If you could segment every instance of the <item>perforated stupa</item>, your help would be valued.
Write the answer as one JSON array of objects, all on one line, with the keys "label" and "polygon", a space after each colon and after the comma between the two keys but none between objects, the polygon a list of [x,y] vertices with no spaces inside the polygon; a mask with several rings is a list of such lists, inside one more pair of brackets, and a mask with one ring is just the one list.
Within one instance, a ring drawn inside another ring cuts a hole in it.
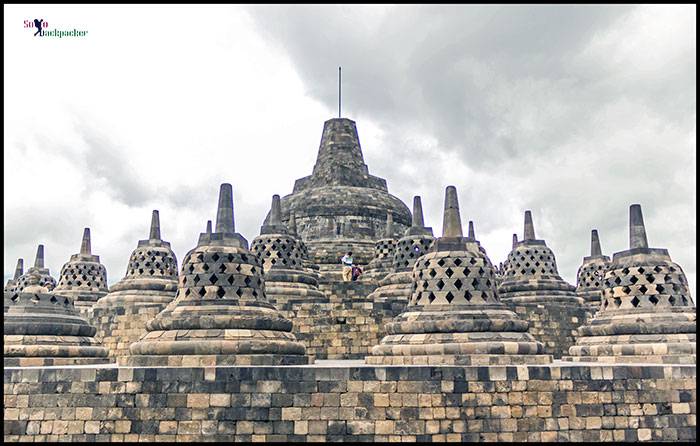
[{"label": "perforated stupa", "polygon": [[610,258],[602,254],[601,247],[597,229],[591,230],[591,255],[583,258],[583,263],[579,268],[577,274],[577,282],[576,293],[579,297],[583,298],[585,303],[597,311],[600,306],[602,293],[604,282],[604,275],[606,270],[610,264]]},{"label": "perforated stupa", "polygon": [[398,241],[395,248],[392,263],[392,272],[383,279],[379,281],[378,288],[368,296],[372,301],[379,302],[390,300],[397,300],[408,301],[411,295],[412,279],[412,269],[417,259],[428,251],[434,241],[432,228],[424,226],[422,204],[420,196],[415,196],[413,202],[412,224]]},{"label": "perforated stupa", "polygon": [[418,259],[413,268],[413,291],[406,310],[386,326],[387,334],[366,359],[368,364],[454,364],[465,365],[488,364],[543,364],[551,362],[551,356],[543,354],[544,347],[527,332],[528,324],[499,301],[493,266],[474,238],[463,237],[455,186],[448,186],[446,190],[442,237],[437,239],[428,253]]},{"label": "perforated stupa", "polygon": [[104,344],[110,351],[110,356],[123,356],[129,354],[129,346],[140,338],[145,332],[146,323],[157,315],[169,303],[174,299],[178,286],[178,271],[177,260],[169,242],[162,240],[159,214],[159,210],[153,210],[148,238],[137,242],[137,246],[131,253],[124,277],[111,287],[109,294],[99,299],[93,308],[92,319],[98,329],[98,334],[102,339]]},{"label": "perforated stupa", "polygon": [[391,272],[393,264],[393,259],[397,241],[395,234],[392,215],[389,211],[387,214],[387,222],[383,237],[375,243],[374,253],[374,257],[364,269],[364,274],[361,276],[363,280],[377,281],[382,279]]},{"label": "perforated stupa", "polygon": [[13,278],[9,279],[4,288],[4,292],[15,292],[17,285],[17,281],[23,273],[23,259],[19,258],[17,262]]},{"label": "perforated stupa", "polygon": [[49,291],[53,290],[56,286],[56,281],[50,274],[49,268],[45,268],[44,257],[44,245],[40,244],[37,249],[34,266],[30,267],[26,272],[17,279],[15,291],[20,292],[24,290],[30,273],[37,273],[39,276],[39,285],[46,288]]},{"label": "perforated stupa", "polygon": [[266,297],[262,263],[248,248],[248,241],[235,230],[231,184],[221,184],[215,231],[200,234],[197,246],[188,252],[183,261],[176,298],[153,320],[147,324],[147,333],[130,348],[131,355],[120,362],[130,365],[268,365],[305,364],[309,362],[304,345],[298,342],[292,332],[292,322],[282,317]]},{"label": "perforated stupa", "polygon": [[594,361],[618,363],[653,363],[696,364],[696,308],[691,298],[687,280],[681,267],[672,261],[666,249],[649,248],[640,204],[630,206],[630,249],[615,253],[611,263],[604,276],[604,284],[601,308],[589,324],[579,328],[576,344],[570,348],[568,360],[587,362]]},{"label": "perforated stupa", "polygon": [[[309,272],[305,260],[305,248],[298,238],[290,232],[281,220],[280,195],[273,195],[270,216],[266,224],[261,227],[259,236],[254,239],[251,244],[251,250],[259,259],[263,267],[267,300],[281,308],[288,303],[292,305],[301,303],[324,302],[328,300],[325,294],[318,290],[318,277],[315,273]],[[289,222],[295,221],[293,216]]]},{"label": "perforated stupa", "polygon": [[71,256],[69,261],[63,265],[57,285],[54,290],[56,295],[71,297],[75,305],[80,311],[84,311],[93,305],[99,299],[108,293],[106,268],[100,263],[100,257],[91,253],[91,246],[90,229],[85,227],[81,244],[80,252]]},{"label": "perforated stupa", "polygon": [[39,270],[35,269],[26,275],[23,290],[15,293],[4,292],[4,366],[41,366],[108,363],[107,352],[94,337],[96,330],[76,310],[71,297],[57,295],[41,284],[42,276]]}]

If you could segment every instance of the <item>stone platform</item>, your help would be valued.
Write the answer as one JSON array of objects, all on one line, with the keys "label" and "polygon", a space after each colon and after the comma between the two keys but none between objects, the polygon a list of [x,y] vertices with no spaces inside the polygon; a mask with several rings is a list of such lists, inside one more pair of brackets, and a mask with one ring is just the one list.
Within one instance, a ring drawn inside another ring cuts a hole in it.
[{"label": "stone platform", "polygon": [[696,437],[696,367],[675,365],[609,365],[557,362],[547,365],[511,366],[372,366],[353,361],[319,361],[316,365],[243,367],[141,367],[85,366],[30,368],[4,368],[4,441],[231,441],[504,441],[540,442],[563,441],[694,441]]}]

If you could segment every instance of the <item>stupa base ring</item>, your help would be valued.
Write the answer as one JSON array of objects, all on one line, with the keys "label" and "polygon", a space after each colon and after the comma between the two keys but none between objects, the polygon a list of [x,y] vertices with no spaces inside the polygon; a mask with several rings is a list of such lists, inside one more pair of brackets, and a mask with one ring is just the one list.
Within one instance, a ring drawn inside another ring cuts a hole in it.
[{"label": "stupa base ring", "polygon": [[365,357],[365,363],[372,365],[463,365],[467,366],[506,365],[542,365],[551,364],[552,360],[552,355],[518,355],[496,354],[477,354],[473,355],[425,355],[403,356],[369,356]]},{"label": "stupa base ring", "polygon": [[242,354],[240,355],[145,355],[118,357],[118,363],[120,366],[143,367],[181,367],[222,366],[267,366],[306,365],[314,363],[314,358],[310,356],[306,355],[262,354]]}]

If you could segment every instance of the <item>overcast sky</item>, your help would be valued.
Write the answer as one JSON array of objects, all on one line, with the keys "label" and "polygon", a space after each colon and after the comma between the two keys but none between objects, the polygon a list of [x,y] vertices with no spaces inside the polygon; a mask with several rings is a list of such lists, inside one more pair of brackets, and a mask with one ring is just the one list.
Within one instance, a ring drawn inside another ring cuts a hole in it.
[{"label": "overcast sky", "polygon": [[[219,183],[233,184],[236,227],[250,242],[257,235],[273,194],[290,194],[295,179],[311,174],[324,121],[337,115],[337,66],[343,66],[343,115],[356,121],[369,172],[386,179],[390,191],[410,206],[414,194],[422,195],[426,222],[439,235],[445,185],[457,186],[463,221],[475,220],[476,233],[494,263],[505,260],[515,231],[522,237],[523,210],[532,209],[536,232],[554,250],[561,275],[572,284],[583,256],[589,255],[590,229],[598,228],[604,254],[628,249],[628,206],[641,203],[651,247],[665,247],[686,272],[696,298],[696,6],[416,6],[24,6],[5,6],[4,18],[4,279],[11,277],[18,256],[25,259],[25,268],[33,264],[37,243],[46,245],[46,264],[57,279],[62,265],[79,249],[83,226],[92,228],[92,248],[106,266],[110,285],[122,278],[136,241],[147,237],[152,208],[160,210],[163,239],[170,241],[179,259],[196,244],[198,235],[215,215]],[[41,17],[53,28],[89,30],[83,38],[38,38],[22,22]]]}]

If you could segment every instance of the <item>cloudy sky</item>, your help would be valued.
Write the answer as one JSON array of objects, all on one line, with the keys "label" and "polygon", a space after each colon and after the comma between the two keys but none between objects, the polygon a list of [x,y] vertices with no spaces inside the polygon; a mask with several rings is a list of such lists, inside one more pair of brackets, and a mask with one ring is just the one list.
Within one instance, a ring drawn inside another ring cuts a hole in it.
[{"label": "cloudy sky", "polygon": [[[457,185],[463,220],[475,220],[477,236],[495,263],[506,259],[514,231],[522,235],[523,210],[532,209],[537,234],[555,251],[561,275],[573,284],[581,258],[589,253],[590,229],[598,228],[605,254],[627,249],[628,205],[641,203],[651,246],[668,248],[672,258],[684,268],[696,297],[696,6],[355,6],[5,6],[4,15],[4,280],[9,279],[19,256],[32,265],[38,242],[46,245],[46,262],[55,278],[71,254],[78,253],[83,226],[92,228],[92,247],[106,265],[110,284],[124,276],[129,255],[139,239],[147,238],[151,209],[160,209],[163,238],[170,241],[180,260],[195,244],[208,219],[214,219],[219,183],[233,184],[237,229],[250,241],[257,235],[273,194],[290,194],[295,179],[311,173],[324,121],[337,115],[337,66],[343,66],[343,116],[356,120],[369,172],[387,179],[389,191],[410,205],[413,195],[422,195],[426,224],[440,230],[445,185]],[[89,30],[84,38],[38,38],[22,23],[40,17],[52,28]]]}]

